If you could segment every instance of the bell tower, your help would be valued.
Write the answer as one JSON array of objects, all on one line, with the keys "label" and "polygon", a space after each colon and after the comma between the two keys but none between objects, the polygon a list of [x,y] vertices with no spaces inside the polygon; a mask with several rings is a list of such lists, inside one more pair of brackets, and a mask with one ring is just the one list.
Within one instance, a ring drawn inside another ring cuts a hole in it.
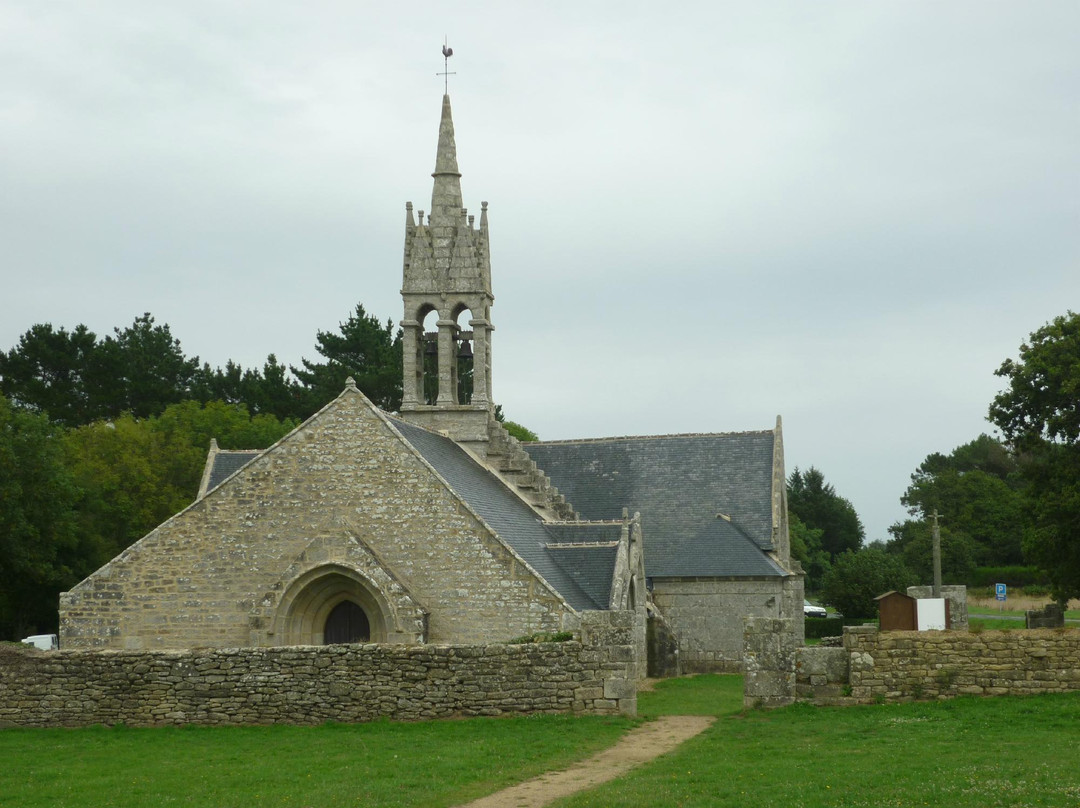
[{"label": "bell tower", "polygon": [[488,441],[488,419],[494,415],[491,400],[491,332],[490,311],[494,298],[491,290],[487,203],[482,201],[479,227],[463,205],[450,100],[447,94],[443,98],[430,213],[419,210],[415,220],[411,201],[406,206],[402,296],[404,305],[403,330],[403,396],[401,414],[407,421],[448,434],[452,439],[469,444]]}]

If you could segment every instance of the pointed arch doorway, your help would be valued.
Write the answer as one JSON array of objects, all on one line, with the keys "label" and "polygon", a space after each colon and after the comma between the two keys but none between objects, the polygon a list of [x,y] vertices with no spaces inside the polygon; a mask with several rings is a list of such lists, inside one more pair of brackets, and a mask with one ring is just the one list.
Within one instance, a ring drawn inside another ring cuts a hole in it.
[{"label": "pointed arch doorway", "polygon": [[387,641],[390,610],[382,594],[359,572],[337,564],[327,564],[312,569],[301,575],[288,586],[278,606],[274,626],[276,644],[293,645],[315,645]]}]

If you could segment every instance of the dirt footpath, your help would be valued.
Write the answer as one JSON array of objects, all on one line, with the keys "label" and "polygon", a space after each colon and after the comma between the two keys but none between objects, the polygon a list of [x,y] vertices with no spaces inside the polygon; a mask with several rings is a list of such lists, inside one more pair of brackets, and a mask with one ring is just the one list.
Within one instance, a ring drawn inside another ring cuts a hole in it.
[{"label": "dirt footpath", "polygon": [[620,776],[636,766],[649,761],[671,750],[684,741],[695,736],[712,724],[715,718],[708,716],[664,716],[632,730],[613,746],[563,771],[551,772],[469,803],[461,808],[539,808],[557,799],[579,791],[585,790]]}]

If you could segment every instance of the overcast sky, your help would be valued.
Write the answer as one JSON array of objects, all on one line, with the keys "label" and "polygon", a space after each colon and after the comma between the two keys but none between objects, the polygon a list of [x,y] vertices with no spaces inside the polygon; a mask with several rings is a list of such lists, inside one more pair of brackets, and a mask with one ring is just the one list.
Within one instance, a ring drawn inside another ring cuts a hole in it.
[{"label": "overcast sky", "polygon": [[651,3],[443,3],[1,0],[0,10],[0,349],[8,350],[33,323],[85,324],[102,337],[148,310],[203,361],[260,366],[271,351],[288,364],[312,356],[316,330],[335,328],[359,301],[381,318],[399,320],[405,201],[428,208],[443,84],[440,49],[445,34],[453,50],[450,82],[465,203],[473,213],[489,201],[494,285],[494,396],[510,417],[548,438],[768,429],[783,416],[787,467],[816,465],[860,513],[872,541],[905,514],[898,501],[918,463],[988,432],[987,406],[1002,384],[993,372],[1042,323],[1080,305],[1080,3],[1069,2],[754,2]]}]

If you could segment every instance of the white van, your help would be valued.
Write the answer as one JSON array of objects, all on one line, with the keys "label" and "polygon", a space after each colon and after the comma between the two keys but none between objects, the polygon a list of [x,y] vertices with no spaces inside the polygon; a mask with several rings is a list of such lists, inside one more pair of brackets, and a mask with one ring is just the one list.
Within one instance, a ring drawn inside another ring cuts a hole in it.
[{"label": "white van", "polygon": [[32,635],[21,640],[22,643],[30,645],[42,650],[54,650],[58,649],[58,638],[56,634],[45,634],[41,635]]}]

